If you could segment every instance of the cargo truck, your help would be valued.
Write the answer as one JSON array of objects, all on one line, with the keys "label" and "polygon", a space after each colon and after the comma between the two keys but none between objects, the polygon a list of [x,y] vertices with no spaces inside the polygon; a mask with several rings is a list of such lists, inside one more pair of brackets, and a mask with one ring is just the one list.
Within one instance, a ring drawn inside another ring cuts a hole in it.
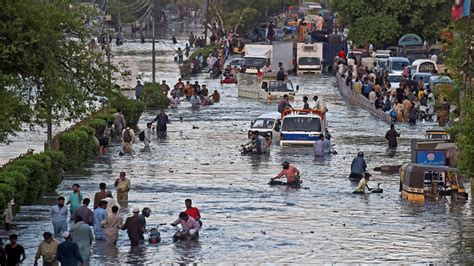
[{"label": "cargo truck", "polygon": [[262,69],[268,62],[271,67],[273,72],[278,72],[278,63],[281,62],[283,66],[286,71],[293,69],[292,61],[293,57],[293,42],[280,42],[282,43],[264,44],[246,44],[244,48],[245,52],[242,62],[242,66],[245,70],[245,73],[252,74],[256,74],[258,69]]},{"label": "cargo truck", "polygon": [[304,43],[297,43],[297,75],[307,74],[319,74],[322,72],[323,52],[323,43],[314,43],[310,44]]}]

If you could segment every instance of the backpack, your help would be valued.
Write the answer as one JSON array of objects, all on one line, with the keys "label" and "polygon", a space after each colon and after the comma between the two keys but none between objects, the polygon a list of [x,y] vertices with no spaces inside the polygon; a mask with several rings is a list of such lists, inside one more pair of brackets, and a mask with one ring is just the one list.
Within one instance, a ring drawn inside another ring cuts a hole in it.
[{"label": "backpack", "polygon": [[123,137],[123,141],[126,142],[131,142],[132,140],[131,134],[129,129],[125,129],[125,131]]},{"label": "backpack", "polygon": [[138,136],[140,141],[144,141],[145,139],[145,132],[146,131],[142,130],[139,135],[140,136]]}]

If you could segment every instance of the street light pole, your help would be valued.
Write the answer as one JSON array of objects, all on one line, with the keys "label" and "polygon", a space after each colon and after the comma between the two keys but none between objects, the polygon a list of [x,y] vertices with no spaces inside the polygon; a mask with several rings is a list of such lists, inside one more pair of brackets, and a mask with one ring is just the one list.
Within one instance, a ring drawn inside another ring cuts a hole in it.
[{"label": "street light pole", "polygon": [[156,62],[155,43],[155,14],[156,16],[155,7],[155,0],[152,0],[152,82],[155,83],[156,83],[156,65],[155,60]]}]

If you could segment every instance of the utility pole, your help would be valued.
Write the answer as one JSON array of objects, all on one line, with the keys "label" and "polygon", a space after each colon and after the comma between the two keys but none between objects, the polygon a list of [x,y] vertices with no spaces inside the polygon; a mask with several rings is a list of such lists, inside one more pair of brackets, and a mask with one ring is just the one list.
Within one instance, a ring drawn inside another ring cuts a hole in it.
[{"label": "utility pole", "polygon": [[206,47],[207,41],[207,32],[208,22],[207,15],[209,3],[209,0],[203,0],[205,1],[204,6],[204,38],[204,47]]},{"label": "utility pole", "polygon": [[152,82],[155,83],[156,83],[156,64],[155,41],[155,18],[156,14],[155,5],[156,0],[152,0],[152,7],[151,5],[152,11],[152,17],[151,15],[152,21]]},{"label": "utility pole", "polygon": [[108,78],[108,82],[110,86],[111,83],[111,63],[110,46],[110,42],[111,42],[109,33],[110,29],[111,15],[109,14],[109,10],[108,1],[106,0],[105,3],[106,9],[106,13],[104,18],[105,22],[105,34],[106,48],[106,52],[108,67],[108,74],[107,72]]}]

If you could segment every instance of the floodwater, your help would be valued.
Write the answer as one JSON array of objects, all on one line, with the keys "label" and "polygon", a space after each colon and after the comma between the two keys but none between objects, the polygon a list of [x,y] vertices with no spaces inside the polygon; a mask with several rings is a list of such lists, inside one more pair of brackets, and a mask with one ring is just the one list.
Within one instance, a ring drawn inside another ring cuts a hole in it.
[{"label": "floodwater", "polygon": [[[241,156],[238,147],[245,142],[250,121],[265,112],[276,111],[276,104],[238,98],[236,85],[221,86],[217,80],[210,80],[206,73],[192,79],[208,85],[210,91],[217,89],[221,94],[221,103],[195,110],[183,105],[174,110],[167,110],[172,122],[168,127],[168,137],[164,140],[152,139],[151,151],[144,151],[141,143],[135,144],[135,156],[118,156],[120,145],[113,144],[108,155],[95,158],[88,163],[84,171],[68,175],[56,191],[61,195],[67,196],[73,183],[79,183],[85,196],[92,198],[100,182],[107,182],[109,189],[120,171],[126,171],[132,183],[128,206],[120,211],[126,217],[133,207],[151,207],[152,213],[147,225],[154,225],[173,222],[184,206],[184,199],[192,198],[196,206],[200,208],[204,224],[199,242],[183,243],[172,243],[173,228],[167,224],[160,227],[162,243],[131,249],[125,232],[121,232],[117,248],[104,247],[103,243],[94,243],[91,264],[95,265],[175,263],[338,263],[468,263],[474,260],[473,251],[474,235],[470,200],[464,204],[455,204],[444,200],[435,203],[413,204],[402,200],[399,195],[399,176],[372,172],[371,186],[381,183],[384,194],[352,195],[353,186],[347,179],[351,161],[358,151],[364,151],[369,170],[385,164],[397,165],[410,160],[410,138],[423,138],[423,132],[432,125],[425,124],[415,127],[396,125],[401,134],[398,151],[394,157],[388,157],[384,137],[388,125],[344,101],[334,86],[334,78],[330,76],[292,78],[300,86],[299,97],[292,103],[294,107],[302,106],[302,96],[318,94],[327,102],[329,129],[338,154],[324,159],[314,159],[311,147],[288,147],[272,146],[270,156]],[[50,195],[35,206],[23,206],[16,218],[14,231],[19,233],[19,243],[25,246],[30,265],[43,231],[53,231],[49,218],[49,206],[54,204],[56,195]],[[287,160],[301,170],[305,189],[290,189],[267,186],[268,179],[278,173],[282,160]],[[173,85],[179,76],[177,66],[172,60],[172,45],[167,41],[161,41],[158,46],[162,51],[157,58],[158,80],[164,79]],[[127,49],[149,75],[151,67],[150,58],[135,51],[148,49],[149,44],[130,44],[120,49]],[[156,115],[157,111],[148,111],[143,114],[139,124],[141,128]]]}]

